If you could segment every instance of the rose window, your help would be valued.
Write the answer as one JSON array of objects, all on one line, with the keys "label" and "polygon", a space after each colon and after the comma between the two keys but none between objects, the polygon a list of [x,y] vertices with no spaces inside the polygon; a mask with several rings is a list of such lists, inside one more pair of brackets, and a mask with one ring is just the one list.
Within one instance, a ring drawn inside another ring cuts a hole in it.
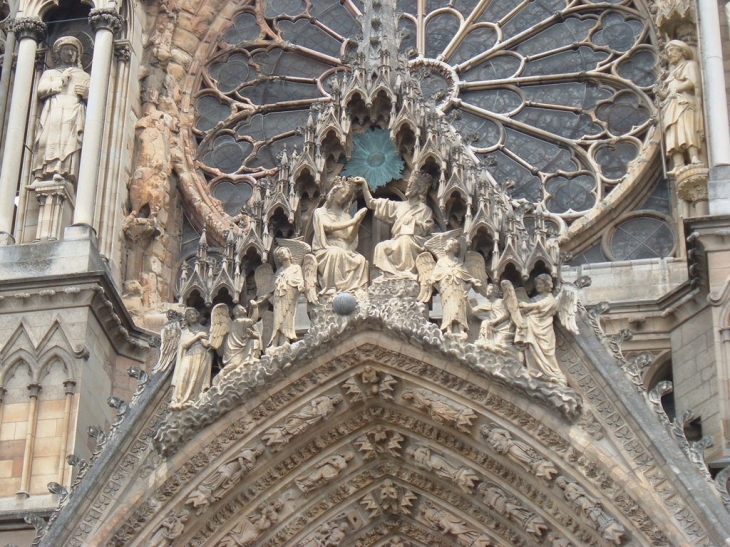
[{"label": "rose window", "polygon": [[[400,50],[409,60],[411,71],[420,81],[423,94],[439,108],[497,180],[507,182],[512,198],[543,204],[547,210],[571,222],[593,210],[617,185],[630,186],[641,174],[653,132],[654,105],[648,94],[655,82],[655,47],[650,43],[647,19],[631,1],[597,2],[574,0],[400,0]],[[356,0],[259,0],[236,15],[206,67],[195,105],[200,164],[214,194],[231,215],[243,200],[235,194],[251,195],[250,180],[270,174],[283,151],[301,147],[302,133],[313,104],[329,100],[331,76],[346,69],[348,56],[355,50],[363,4]],[[385,144],[375,141],[366,143],[374,159]]]}]

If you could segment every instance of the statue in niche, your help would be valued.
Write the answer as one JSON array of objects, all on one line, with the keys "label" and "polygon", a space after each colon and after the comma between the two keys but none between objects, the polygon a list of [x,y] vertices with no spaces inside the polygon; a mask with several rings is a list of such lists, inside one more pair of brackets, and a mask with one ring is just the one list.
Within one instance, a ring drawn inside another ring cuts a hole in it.
[{"label": "statue in niche", "polygon": [[458,467],[450,462],[443,456],[422,445],[417,445],[414,447],[410,447],[405,451],[408,456],[412,457],[417,467],[433,472],[440,477],[445,478],[457,485],[460,489],[466,493],[471,493],[474,485],[479,479],[472,469],[465,467]]},{"label": "statue in niche", "polygon": [[480,433],[486,438],[487,442],[497,453],[505,455],[511,460],[533,475],[543,478],[549,481],[557,474],[557,470],[552,462],[547,460],[531,447],[525,443],[513,439],[509,431],[498,427],[481,426]]},{"label": "statue in niche", "polygon": [[474,343],[478,346],[492,352],[504,355],[513,351],[514,335],[515,328],[503,299],[496,294],[497,290],[495,285],[490,283],[487,287],[486,292],[487,301],[474,308],[474,312],[486,312],[486,318],[481,322],[478,340]]},{"label": "statue in niche", "polygon": [[564,386],[567,385],[567,380],[556,359],[556,341],[554,327],[554,316],[558,315],[563,325],[572,333],[579,334],[575,319],[578,308],[577,286],[565,283],[557,298],[552,294],[553,280],[549,274],[540,274],[535,279],[535,289],[537,294],[527,302],[519,302],[511,282],[504,280],[501,285],[504,293],[504,300],[513,322],[516,326],[514,341],[523,347],[526,365],[529,372],[533,377]]},{"label": "statue in niche", "polygon": [[170,405],[170,410],[181,410],[193,405],[199,396],[210,387],[213,352],[220,347],[230,327],[227,304],[217,304],[211,312],[211,331],[199,324],[200,315],[195,308],[186,308],[183,317],[184,326],[180,331],[177,346],[177,357],[172,382],[173,390]]},{"label": "statue in niche", "polygon": [[687,165],[687,158],[690,164],[697,165],[701,163],[700,153],[703,136],[703,116],[701,102],[701,83],[699,65],[693,58],[693,49],[687,44],[679,40],[671,40],[664,48],[669,61],[669,71],[663,83],[657,90],[657,94],[661,100],[662,117],[666,154],[672,159],[672,173]]},{"label": "statue in niche", "polygon": [[210,504],[223,498],[227,492],[235,486],[241,479],[245,475],[253,469],[258,457],[264,452],[262,447],[245,448],[238,453],[235,458],[223,464],[209,477],[199,485],[197,489],[190,494],[185,503],[190,504],[197,509],[196,514],[200,515],[205,512]]},{"label": "statue in niche", "polygon": [[[433,289],[436,288],[441,295],[442,316],[441,329],[444,333],[449,334],[461,339],[466,339],[469,327],[468,320],[470,310],[468,295],[471,288],[482,290],[486,283],[486,270],[483,258],[477,253],[470,253],[472,260],[466,265],[459,256],[461,246],[459,240],[453,237],[453,232],[446,232],[432,237],[425,245],[427,251],[418,255],[416,262],[421,289],[417,299],[422,302],[428,302],[431,298]],[[481,258],[481,271],[478,271],[478,258]],[[432,254],[437,255],[438,259],[435,263]]]},{"label": "statue in niche", "polygon": [[144,116],[139,119],[135,127],[139,132],[137,138],[138,147],[136,168],[129,185],[129,193],[131,205],[131,211],[126,220],[128,222],[140,216],[143,208],[148,207],[147,218],[151,221],[155,221],[164,204],[164,200],[167,195],[170,177],[172,173],[171,146],[173,139],[173,133],[179,132],[179,124],[172,116],[159,110],[154,103],[146,103],[144,107]]},{"label": "statue in niche", "polygon": [[391,225],[391,238],[376,245],[373,258],[373,264],[389,277],[416,279],[416,259],[424,250],[425,239],[434,230],[433,213],[426,203],[426,197],[432,183],[432,176],[414,170],[409,179],[405,195],[407,200],[401,202],[380,198],[373,198],[366,181],[360,177],[359,180],[367,207],[374,210],[375,218]]},{"label": "statue in niche", "polygon": [[277,347],[296,340],[295,322],[298,298],[300,294],[305,293],[310,302],[317,302],[318,297],[316,289],[317,263],[309,245],[299,240],[283,239],[278,239],[279,246],[274,252],[274,258],[278,265],[278,269],[272,279],[266,279],[264,273],[272,270],[267,266],[260,267],[257,271],[257,284],[261,284],[261,290],[266,293],[258,299],[252,302],[253,307],[259,307],[265,300],[270,300],[274,308],[273,330],[266,347]]},{"label": "statue in niche", "polygon": [[259,360],[262,350],[262,336],[260,326],[247,316],[245,308],[237,304],[233,309],[233,320],[223,345],[222,363],[224,368],[231,370],[243,366],[249,365]]},{"label": "statue in niche", "polygon": [[52,48],[56,67],[44,71],[38,83],[38,97],[44,101],[39,120],[39,125],[34,147],[33,165],[32,170],[34,178],[40,180],[49,180],[57,176],[75,184],[78,174],[86,111],[86,100],[89,92],[90,76],[81,66],[81,58],[84,50],[81,43],[76,37],[66,36],[56,40]]},{"label": "statue in niche", "polygon": [[264,433],[262,438],[268,446],[286,444],[293,437],[305,431],[313,425],[331,416],[335,411],[335,406],[343,401],[343,397],[340,395],[329,396],[326,395],[315,398],[299,411],[286,418],[284,425],[282,426],[271,428]]},{"label": "statue in niche", "polygon": [[267,530],[279,521],[279,517],[278,512],[283,506],[281,502],[277,501],[271,504],[267,504],[262,507],[258,516],[245,516],[241,518],[231,531],[228,532],[218,544],[218,547],[247,547],[251,545]]},{"label": "statue in niche", "polygon": [[519,525],[527,532],[541,539],[544,532],[548,529],[541,517],[523,507],[515,497],[493,484],[482,483],[478,487],[478,491],[482,494],[485,504],[500,514],[506,516],[511,520]]},{"label": "statue in niche", "polygon": [[403,399],[408,401],[418,409],[427,411],[432,419],[436,422],[442,424],[453,424],[456,429],[466,433],[470,432],[473,420],[477,418],[476,413],[470,409],[446,401],[432,393],[422,389],[405,390],[402,395]]},{"label": "statue in niche", "polygon": [[358,243],[358,231],[361,223],[367,213],[367,209],[363,208],[356,213],[354,217],[350,216],[349,209],[354,197],[355,184],[361,181],[366,184],[364,179],[358,178],[351,179],[336,177],[323,206],[316,209],[313,214],[313,226],[314,232],[312,249],[317,261],[320,294],[332,294],[342,291],[357,291],[366,287],[368,279],[368,264],[366,259],[356,251]]},{"label": "statue in niche", "polygon": [[465,547],[492,547],[492,542],[487,537],[472,528],[462,519],[450,513],[435,507],[429,504],[423,513],[423,517],[427,523],[435,529],[454,536],[458,545]]},{"label": "statue in niche", "polygon": [[589,520],[598,531],[600,531],[603,537],[617,545],[621,544],[625,529],[611,517],[603,511],[600,501],[589,496],[584,488],[577,483],[568,481],[565,477],[561,476],[556,480],[556,484],[563,490],[565,499],[573,505],[585,518]]},{"label": "statue in niche", "polygon": [[183,535],[185,523],[187,522],[189,515],[188,511],[184,510],[178,513],[174,513],[167,517],[161,524],[150,539],[148,543],[148,547],[170,547],[176,539]]},{"label": "statue in niche", "polygon": [[314,468],[307,474],[296,479],[295,482],[299,489],[306,494],[313,489],[323,485],[335,478],[343,471],[347,468],[348,463],[354,458],[354,452],[347,452],[345,453],[339,453],[325,459],[317,463]]}]

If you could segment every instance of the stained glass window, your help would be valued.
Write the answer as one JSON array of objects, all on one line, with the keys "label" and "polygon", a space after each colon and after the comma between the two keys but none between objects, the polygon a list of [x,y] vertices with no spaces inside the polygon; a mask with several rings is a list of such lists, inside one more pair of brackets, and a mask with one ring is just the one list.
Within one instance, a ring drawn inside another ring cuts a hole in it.
[{"label": "stained glass window", "polygon": [[[440,109],[469,145],[477,158],[492,165],[488,168],[498,181],[508,181],[512,197],[543,203],[548,210],[570,221],[593,209],[618,184],[637,175],[631,164],[648,144],[654,109],[650,93],[655,81],[656,49],[650,40],[648,25],[630,0],[616,0],[609,3],[584,0],[400,0],[402,38],[399,50],[407,54],[413,74],[420,80],[424,95]],[[363,6],[360,0],[259,0],[236,15],[231,26],[222,36],[217,53],[208,61],[196,103],[200,167],[214,186],[222,177],[236,185],[239,178],[263,176],[276,166],[277,155],[301,145],[301,128],[306,122],[310,105],[329,100],[331,74],[346,70],[348,52],[354,51]],[[226,194],[241,199],[231,188]]]}]

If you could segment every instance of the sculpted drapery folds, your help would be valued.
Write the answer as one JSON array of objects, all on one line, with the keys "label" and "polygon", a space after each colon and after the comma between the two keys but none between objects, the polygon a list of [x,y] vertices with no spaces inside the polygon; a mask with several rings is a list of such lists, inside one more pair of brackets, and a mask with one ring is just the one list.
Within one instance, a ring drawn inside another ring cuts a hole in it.
[{"label": "sculpted drapery folds", "polygon": [[443,456],[422,445],[417,445],[407,449],[406,454],[412,458],[417,466],[423,469],[434,472],[438,476],[450,480],[466,493],[471,493],[475,482],[479,480],[478,477],[472,469],[463,466],[459,467],[451,463]]},{"label": "sculpted drapery folds", "polygon": [[308,428],[331,415],[335,412],[335,406],[343,401],[343,397],[340,395],[326,396],[317,397],[299,411],[286,418],[283,426],[275,427],[266,431],[262,437],[268,446],[279,445],[288,443],[291,438],[307,430]]},{"label": "sculpted drapery folds", "polygon": [[347,452],[333,455],[318,463],[313,470],[306,475],[299,477],[295,481],[300,490],[306,494],[311,490],[325,484],[336,477],[347,468],[348,463],[354,458],[354,452]]},{"label": "sculpted drapery folds", "polygon": [[672,160],[673,171],[684,166],[688,157],[690,164],[701,164],[699,155],[702,143],[703,123],[700,70],[697,62],[693,60],[693,52],[690,46],[679,40],[671,40],[665,48],[669,63],[669,71],[664,82],[657,92],[662,101],[662,120],[666,153]]},{"label": "sculpted drapery folds", "polygon": [[356,252],[358,241],[358,230],[363,219],[367,213],[367,209],[361,209],[352,218],[348,210],[354,198],[354,184],[365,179],[349,179],[336,177],[333,185],[328,194],[324,205],[315,210],[313,217],[313,226],[314,232],[312,249],[318,265],[318,281],[322,294],[331,294],[342,291],[354,291],[366,287],[368,279],[368,264],[366,259]]},{"label": "sculpted drapery folds", "polygon": [[485,437],[487,442],[496,452],[504,455],[530,473],[549,481],[558,473],[553,463],[543,458],[533,449],[528,445],[520,441],[514,440],[509,432],[503,428],[483,426],[480,430],[481,434]]},{"label": "sculpted drapery folds", "polygon": [[245,309],[241,305],[236,305],[233,309],[234,318],[231,324],[230,331],[224,340],[222,362],[224,368],[233,369],[253,363],[259,359],[262,349],[262,339],[260,329],[258,329],[253,320],[247,317]]},{"label": "sculpted drapery folds", "polygon": [[213,352],[220,347],[226,334],[230,327],[230,319],[228,315],[228,307],[224,304],[217,304],[211,312],[211,328],[210,332],[199,323],[200,313],[194,308],[186,308],[183,317],[184,326],[180,331],[177,343],[177,352],[175,368],[172,380],[173,390],[170,405],[171,410],[180,410],[191,406],[203,392],[210,387]]},{"label": "sculpted drapery folds", "polygon": [[432,183],[432,176],[415,170],[409,179],[404,201],[400,202],[379,198],[373,198],[364,179],[359,180],[367,207],[374,210],[375,218],[391,225],[391,239],[378,243],[374,248],[373,264],[386,275],[397,277],[415,278],[417,256],[424,251],[425,238],[434,230],[433,213],[426,203],[426,197]]},{"label": "sculpted drapery folds", "polygon": [[150,539],[148,543],[148,547],[170,547],[174,541],[183,534],[185,525],[189,517],[188,511],[184,510],[176,514],[172,514],[165,519]]},{"label": "sculpted drapery folds", "polygon": [[52,49],[56,65],[53,69],[44,71],[38,84],[38,97],[44,101],[40,116],[38,130],[34,148],[33,175],[35,179],[48,180],[56,175],[75,183],[78,172],[86,110],[85,102],[88,96],[90,77],[81,66],[80,60],[84,49],[79,40],[71,36],[64,36],[55,42]]},{"label": "sculpted drapery folds", "polygon": [[572,332],[578,333],[575,318],[578,303],[577,288],[570,284],[564,284],[557,298],[552,294],[553,286],[552,278],[547,274],[540,274],[535,279],[536,294],[527,302],[518,301],[512,284],[508,281],[502,281],[505,304],[516,327],[514,342],[523,346],[525,359],[528,370],[532,376],[562,385],[567,385],[566,376],[561,370],[556,357],[556,342],[554,326],[554,318],[557,314],[566,328]]}]

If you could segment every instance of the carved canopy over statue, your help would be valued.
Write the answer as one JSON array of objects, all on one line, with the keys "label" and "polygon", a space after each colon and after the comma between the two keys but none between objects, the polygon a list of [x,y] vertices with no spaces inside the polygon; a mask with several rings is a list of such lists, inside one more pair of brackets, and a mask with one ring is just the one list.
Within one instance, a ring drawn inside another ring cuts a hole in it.
[{"label": "carved canopy over statue", "polygon": [[48,180],[58,176],[75,183],[78,172],[86,110],[86,100],[89,92],[90,76],[82,69],[81,62],[83,48],[79,40],[71,35],[57,39],[52,48],[55,67],[44,71],[38,84],[37,96],[43,101],[34,148],[33,175],[38,180]]}]

